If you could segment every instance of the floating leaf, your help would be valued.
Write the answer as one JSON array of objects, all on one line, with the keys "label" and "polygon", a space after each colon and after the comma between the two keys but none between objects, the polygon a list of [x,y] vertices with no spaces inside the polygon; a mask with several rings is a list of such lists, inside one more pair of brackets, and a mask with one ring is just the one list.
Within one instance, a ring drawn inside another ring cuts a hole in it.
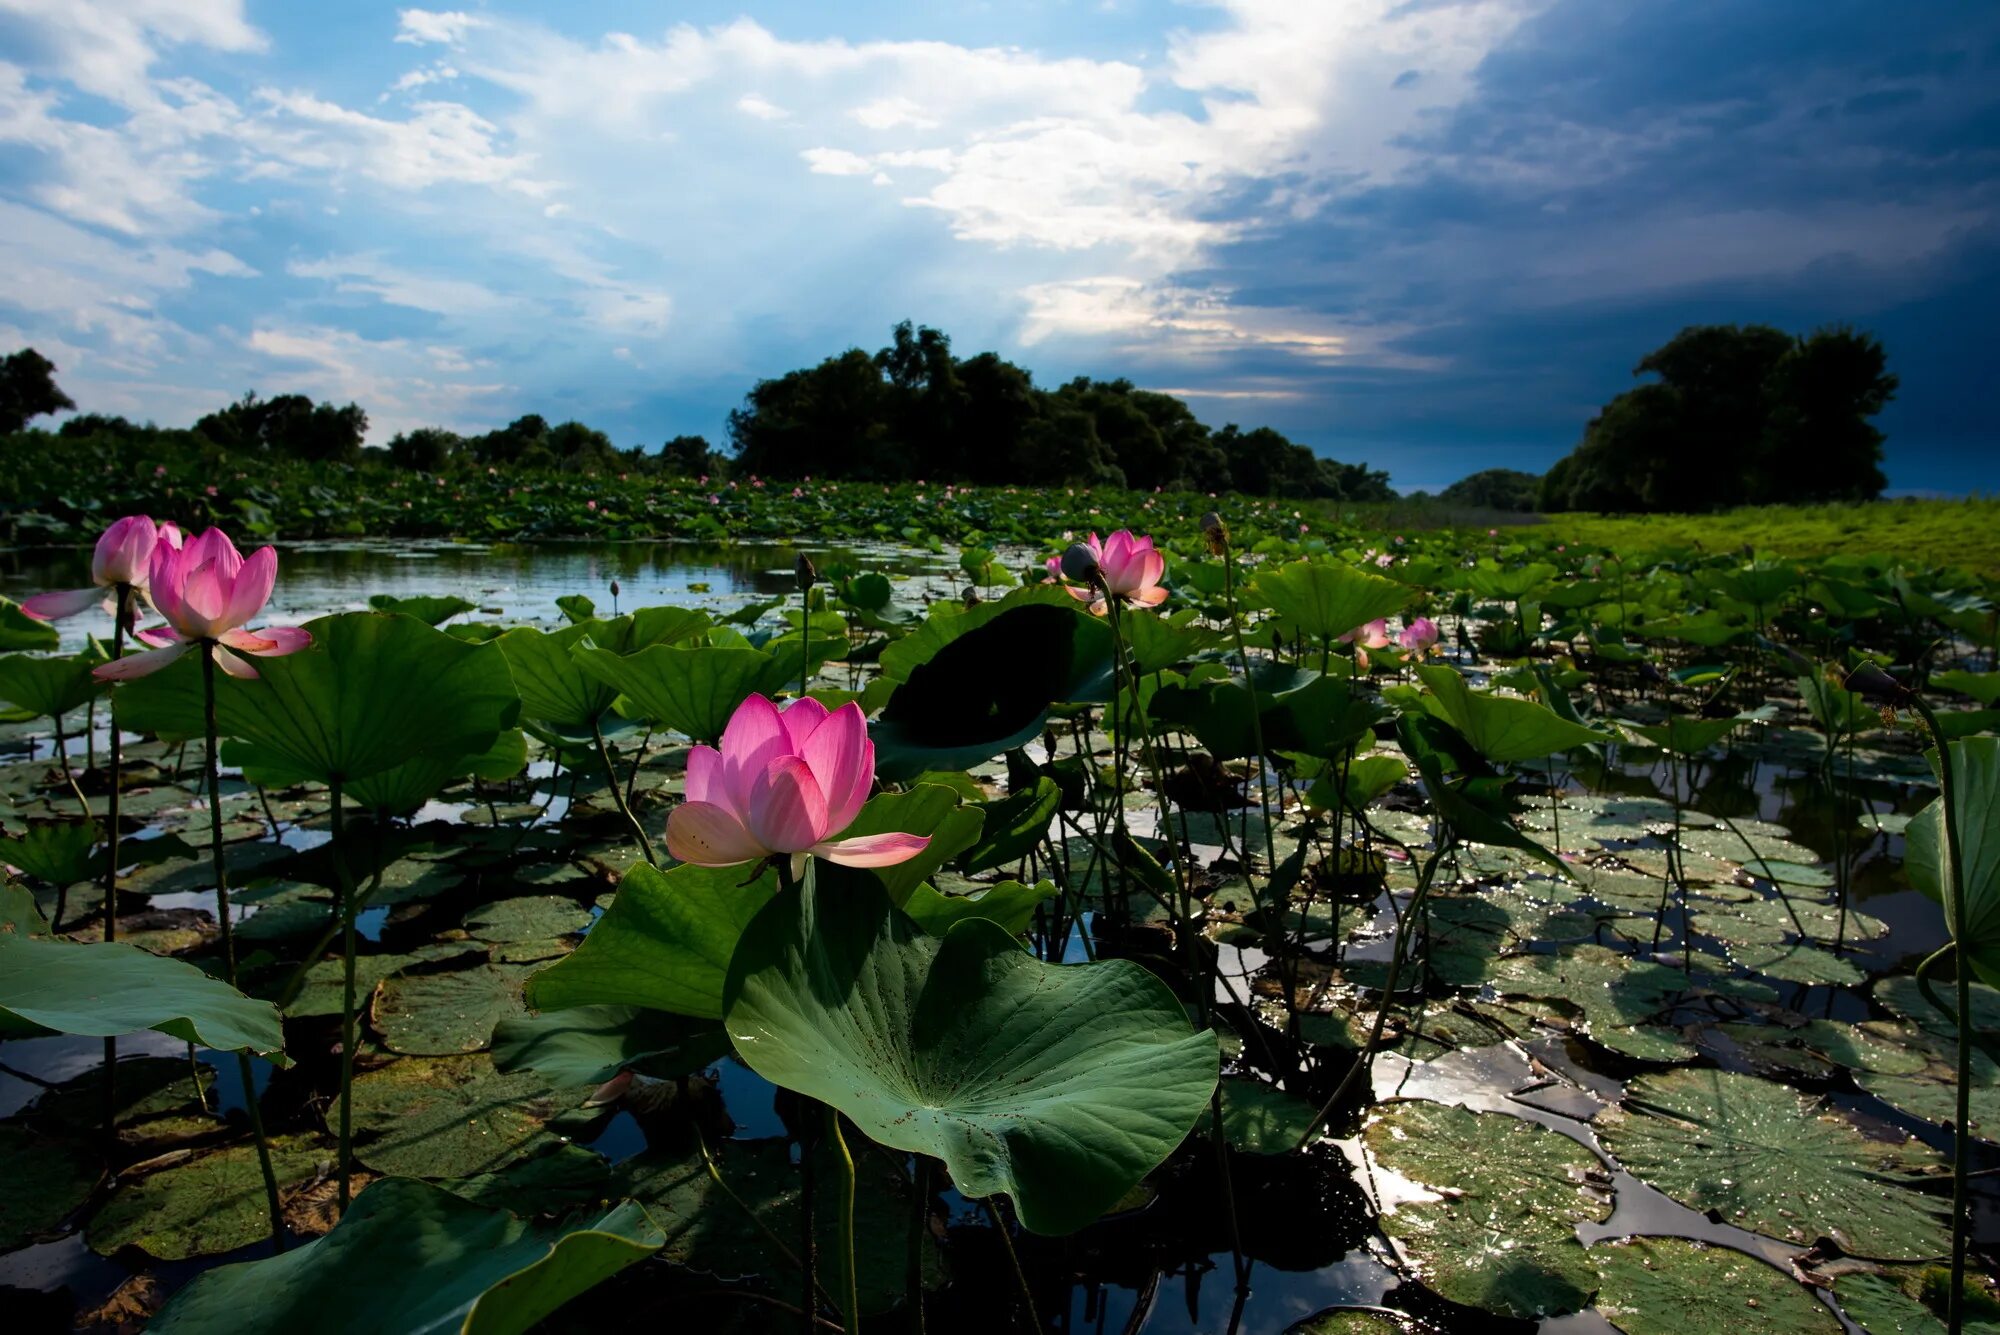
[{"label": "floating leaf", "polygon": [[1676,1238],[1637,1238],[1592,1249],[1602,1279],[1596,1307],[1628,1335],[1840,1335],[1842,1327],[1837,1318],[1804,1286],[1772,1266],[1737,1251]]},{"label": "floating leaf", "polygon": [[1950,1242],[1944,1202],[1910,1189],[1916,1171],[1936,1168],[1937,1158],[1917,1142],[1868,1139],[1836,1112],[1782,1085],[1742,1074],[1711,1070],[1680,1070],[1634,1079],[1623,1105],[1599,1117],[1600,1136],[1608,1149],[1635,1175],[1692,1209],[1717,1212],[1724,1222],[1805,1246],[1821,1235],[1832,1236],[1851,1254],[1877,1259],[1914,1260],[1943,1254]]},{"label": "floating leaf", "polygon": [[356,1075],[352,1093],[356,1159],[379,1172],[434,1178],[463,1177],[494,1170],[560,1143],[546,1123],[582,1102],[583,1090],[560,1090],[532,1072],[498,1073],[485,1054],[458,1057],[408,1058]]},{"label": "floating leaf", "polygon": [[[106,1256],[130,1245],[164,1261],[218,1255],[269,1237],[271,1225],[260,1161],[254,1145],[239,1143],[122,1183],[90,1220],[85,1234],[92,1249]],[[280,1192],[313,1175],[326,1153],[305,1137],[276,1137],[268,1143]]]},{"label": "floating leaf", "polygon": [[[48,1236],[87,1201],[102,1176],[102,1164],[77,1145],[45,1138],[16,1125],[0,1123],[0,1253]],[[101,1079],[96,1084],[101,1094]]]},{"label": "floating leaf", "polygon": [[740,1056],[766,1080],[832,1104],[883,1145],[941,1157],[959,1190],[970,1196],[1009,1194],[1027,1228],[1044,1233],[1073,1232],[1110,1208],[1179,1144],[1205,1107],[1216,1077],[1215,1037],[1190,1030],[1182,1006],[1156,977],[1129,960],[1059,967],[1034,960],[994,923],[968,918],[940,938],[926,937],[880,893],[825,896],[811,883],[769,904],[747,930],[729,972],[725,1024]]},{"label": "floating leaf", "polygon": [[1379,1220],[1382,1228],[1411,1258],[1420,1277],[1450,1301],[1522,1318],[1546,1317],[1579,1310],[1589,1302],[1596,1285],[1595,1267],[1574,1233],[1577,1223],[1602,1221],[1611,1206],[1583,1190],[1586,1175],[1599,1168],[1596,1156],[1572,1139],[1522,1119],[1425,1102],[1392,1103],[1365,1131],[1365,1143],[1377,1163],[1442,1195],[1433,1200],[1402,1200]]},{"label": "floating leaf", "polygon": [[521,966],[483,963],[461,968],[429,968],[399,972],[385,979],[374,995],[370,1018],[389,1050],[406,1055],[435,1056],[474,1052],[488,1047],[497,1023],[522,1012],[521,984],[526,972]]}]

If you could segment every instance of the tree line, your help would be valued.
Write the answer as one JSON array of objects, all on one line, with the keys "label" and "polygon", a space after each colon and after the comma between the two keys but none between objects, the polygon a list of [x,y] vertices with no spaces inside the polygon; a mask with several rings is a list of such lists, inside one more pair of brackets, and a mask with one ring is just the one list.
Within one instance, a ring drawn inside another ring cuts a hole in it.
[{"label": "tree line", "polygon": [[[873,354],[856,348],[755,385],[728,420],[728,453],[698,435],[677,435],[657,449],[619,447],[603,432],[576,421],[553,423],[532,413],[485,433],[463,434],[432,426],[398,433],[379,456],[400,469],[433,473],[468,467],[724,477],[738,475],[1033,485],[1107,485],[1371,501],[1394,499],[1386,471],[1325,459],[1270,428],[1208,427],[1179,399],[1119,380],[1075,379],[1053,391],[1036,387],[1029,371],[990,352],[960,360],[941,331],[904,322],[894,329],[891,344]],[[235,453],[273,455],[320,463],[358,464],[366,458],[367,413],[357,404],[316,403],[304,394],[247,394],[178,434],[95,413],[68,418],[56,431],[64,438],[190,437]],[[21,429],[31,417],[75,408],[54,384],[54,367],[30,348],[0,366],[0,434]]]},{"label": "tree line", "polygon": [[[399,469],[435,473],[470,467],[719,477],[826,478],[1028,485],[1102,485],[1372,501],[1395,499],[1386,472],[1324,458],[1269,427],[1207,426],[1178,398],[1119,379],[1076,378],[1052,390],[1036,386],[1031,372],[989,351],[959,359],[944,332],[903,321],[873,354],[857,347],[754,385],[728,420],[727,453],[699,435],[678,435],[659,448],[619,447],[600,429],[528,414],[492,431],[466,435],[433,426],[396,434],[380,457]],[[1503,468],[1482,469],[1429,499],[1482,510],[1703,511],[1738,505],[1874,499],[1883,489],[1883,434],[1871,423],[1898,388],[1877,338],[1842,326],[1797,336],[1767,325],[1702,325],[1686,328],[1637,364],[1633,374],[1657,378],[1616,396],[1586,425],[1579,444],[1544,475]],[[61,438],[185,439],[237,452],[350,465],[364,461],[365,410],[288,393],[265,400],[252,392],[177,433],[93,413],[70,417],[57,430]],[[28,348],[0,360],[0,436],[20,430],[33,418],[75,409],[46,357]]]}]

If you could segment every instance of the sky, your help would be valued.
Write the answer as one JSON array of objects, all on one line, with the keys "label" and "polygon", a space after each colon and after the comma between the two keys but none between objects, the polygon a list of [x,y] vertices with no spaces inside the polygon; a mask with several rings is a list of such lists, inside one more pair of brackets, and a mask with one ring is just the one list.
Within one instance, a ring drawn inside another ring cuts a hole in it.
[{"label": "sky", "polygon": [[528,412],[587,421],[626,446],[699,433],[721,443],[727,414],[753,383],[853,346],[880,348],[901,318],[945,329],[959,355],[998,349],[1051,386],[1085,373],[1180,394],[1211,424],[1271,425],[1329,456],[1386,468],[1399,488],[1436,488],[1486,466],[1540,471],[1563,454],[1644,354],[1690,322],[1765,321],[1799,332],[1846,321],[1881,336],[1902,389],[1883,418],[1893,492],[2000,491],[2000,400],[1990,366],[2000,294],[2000,6],[1948,0],[1017,0],[488,3],[451,11],[277,0],[0,0],[0,350],[35,345],[81,408],[180,426],[248,390],[360,402],[376,443],[421,424],[480,431]]}]

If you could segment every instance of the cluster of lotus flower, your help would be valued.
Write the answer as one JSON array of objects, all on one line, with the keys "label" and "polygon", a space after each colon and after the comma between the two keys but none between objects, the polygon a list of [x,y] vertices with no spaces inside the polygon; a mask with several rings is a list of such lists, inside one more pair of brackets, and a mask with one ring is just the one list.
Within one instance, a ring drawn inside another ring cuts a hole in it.
[{"label": "cluster of lotus flower", "polygon": [[27,616],[49,621],[75,615],[103,599],[112,614],[136,625],[140,597],[152,605],[166,624],[136,631],[136,637],[150,649],[100,665],[93,673],[104,680],[128,680],[154,673],[198,645],[210,652],[217,667],[238,678],[256,678],[257,670],[240,655],[280,656],[309,647],[312,636],[297,627],[245,628],[270,600],[278,564],[275,549],[266,545],[246,560],[223,530],[214,527],[188,540],[172,522],[157,524],[148,516],[128,516],[113,523],[99,539],[92,560],[93,587],[32,596],[21,605]]},{"label": "cluster of lotus flower", "polygon": [[[860,705],[852,701],[835,710],[806,695],[781,706],[755,693],[735,710],[717,747],[695,746],[688,757],[684,799],[667,820],[667,848],[680,861],[717,868],[788,857],[796,876],[809,856],[857,867],[884,867],[907,861],[927,847],[929,837],[897,832],[839,838],[854,821],[873,788],[876,752]],[[307,648],[312,636],[297,627],[245,628],[271,599],[278,558],[270,545],[245,558],[218,527],[186,540],[176,525],[133,515],[111,525],[97,542],[92,565],[93,587],[34,596],[21,605],[26,614],[44,620],[76,615],[102,600],[113,614],[135,622],[140,596],[160,614],[165,625],[135,631],[148,650],[115,659],[94,669],[102,680],[131,680],[157,671],[197,646],[233,677],[255,679],[258,671],[240,655],[281,656]],[[1113,600],[1134,608],[1155,608],[1167,600],[1164,558],[1150,538],[1119,529],[1101,542],[1095,533],[1048,561],[1049,577],[1103,616]],[[1436,623],[1421,617],[1411,620],[1392,641],[1380,618],[1339,637],[1354,646],[1357,665],[1366,670],[1366,651],[1395,644],[1416,655],[1427,653],[1439,638]]]}]

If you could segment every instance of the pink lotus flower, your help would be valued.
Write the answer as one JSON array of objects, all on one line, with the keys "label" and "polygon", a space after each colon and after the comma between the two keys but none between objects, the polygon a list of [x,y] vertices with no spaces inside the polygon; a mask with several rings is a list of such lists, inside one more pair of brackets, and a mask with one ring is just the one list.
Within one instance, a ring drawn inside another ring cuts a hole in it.
[{"label": "pink lotus flower", "polygon": [[253,632],[242,627],[267,604],[274,584],[277,560],[274,548],[266,546],[245,560],[222,530],[212,528],[181,546],[159,543],[153,549],[148,571],[149,597],[168,625],[138,632],[138,639],[155,648],[98,666],[93,673],[104,680],[129,680],[159,671],[197,644],[211,646],[217,665],[234,677],[255,679],[259,673],[239,655],[282,656],[309,647],[312,636],[296,627],[271,627]]},{"label": "pink lotus flower", "polygon": [[1386,631],[1386,619],[1379,618],[1337,637],[1339,642],[1355,645],[1355,662],[1358,671],[1368,671],[1369,662],[1366,650],[1388,648],[1392,642]]},{"label": "pink lotus flower", "polygon": [[1164,573],[1164,557],[1155,549],[1151,536],[1136,536],[1123,528],[1101,542],[1094,532],[1051,564],[1051,569],[1081,583],[1083,587],[1065,586],[1072,596],[1090,603],[1092,612],[1102,614],[1106,611],[1106,594],[1123,599],[1128,605],[1152,607],[1167,601],[1168,591],[1158,583]]},{"label": "pink lotus flower", "polygon": [[884,867],[907,861],[928,846],[929,836],[893,832],[839,839],[838,835],[854,822],[874,784],[875,753],[861,709],[852,701],[834,712],[807,696],[781,710],[762,694],[752,694],[736,709],[722,736],[720,749],[697,745],[688,756],[685,801],[669,815],[666,834],[669,852],[682,861],[715,868],[790,856],[794,875],[802,874],[808,855],[853,867]]},{"label": "pink lotus flower", "polygon": [[96,543],[92,564],[94,587],[32,596],[20,604],[24,614],[39,620],[61,619],[81,613],[102,599],[104,590],[125,586],[142,590],[147,586],[150,557],[161,540],[174,547],[181,543],[180,530],[170,522],[158,526],[146,515],[122,517],[107,528]]},{"label": "pink lotus flower", "polygon": [[1406,651],[1420,657],[1429,653],[1439,640],[1439,628],[1433,620],[1423,617],[1418,617],[1409,622],[1397,637],[1397,643]]}]

